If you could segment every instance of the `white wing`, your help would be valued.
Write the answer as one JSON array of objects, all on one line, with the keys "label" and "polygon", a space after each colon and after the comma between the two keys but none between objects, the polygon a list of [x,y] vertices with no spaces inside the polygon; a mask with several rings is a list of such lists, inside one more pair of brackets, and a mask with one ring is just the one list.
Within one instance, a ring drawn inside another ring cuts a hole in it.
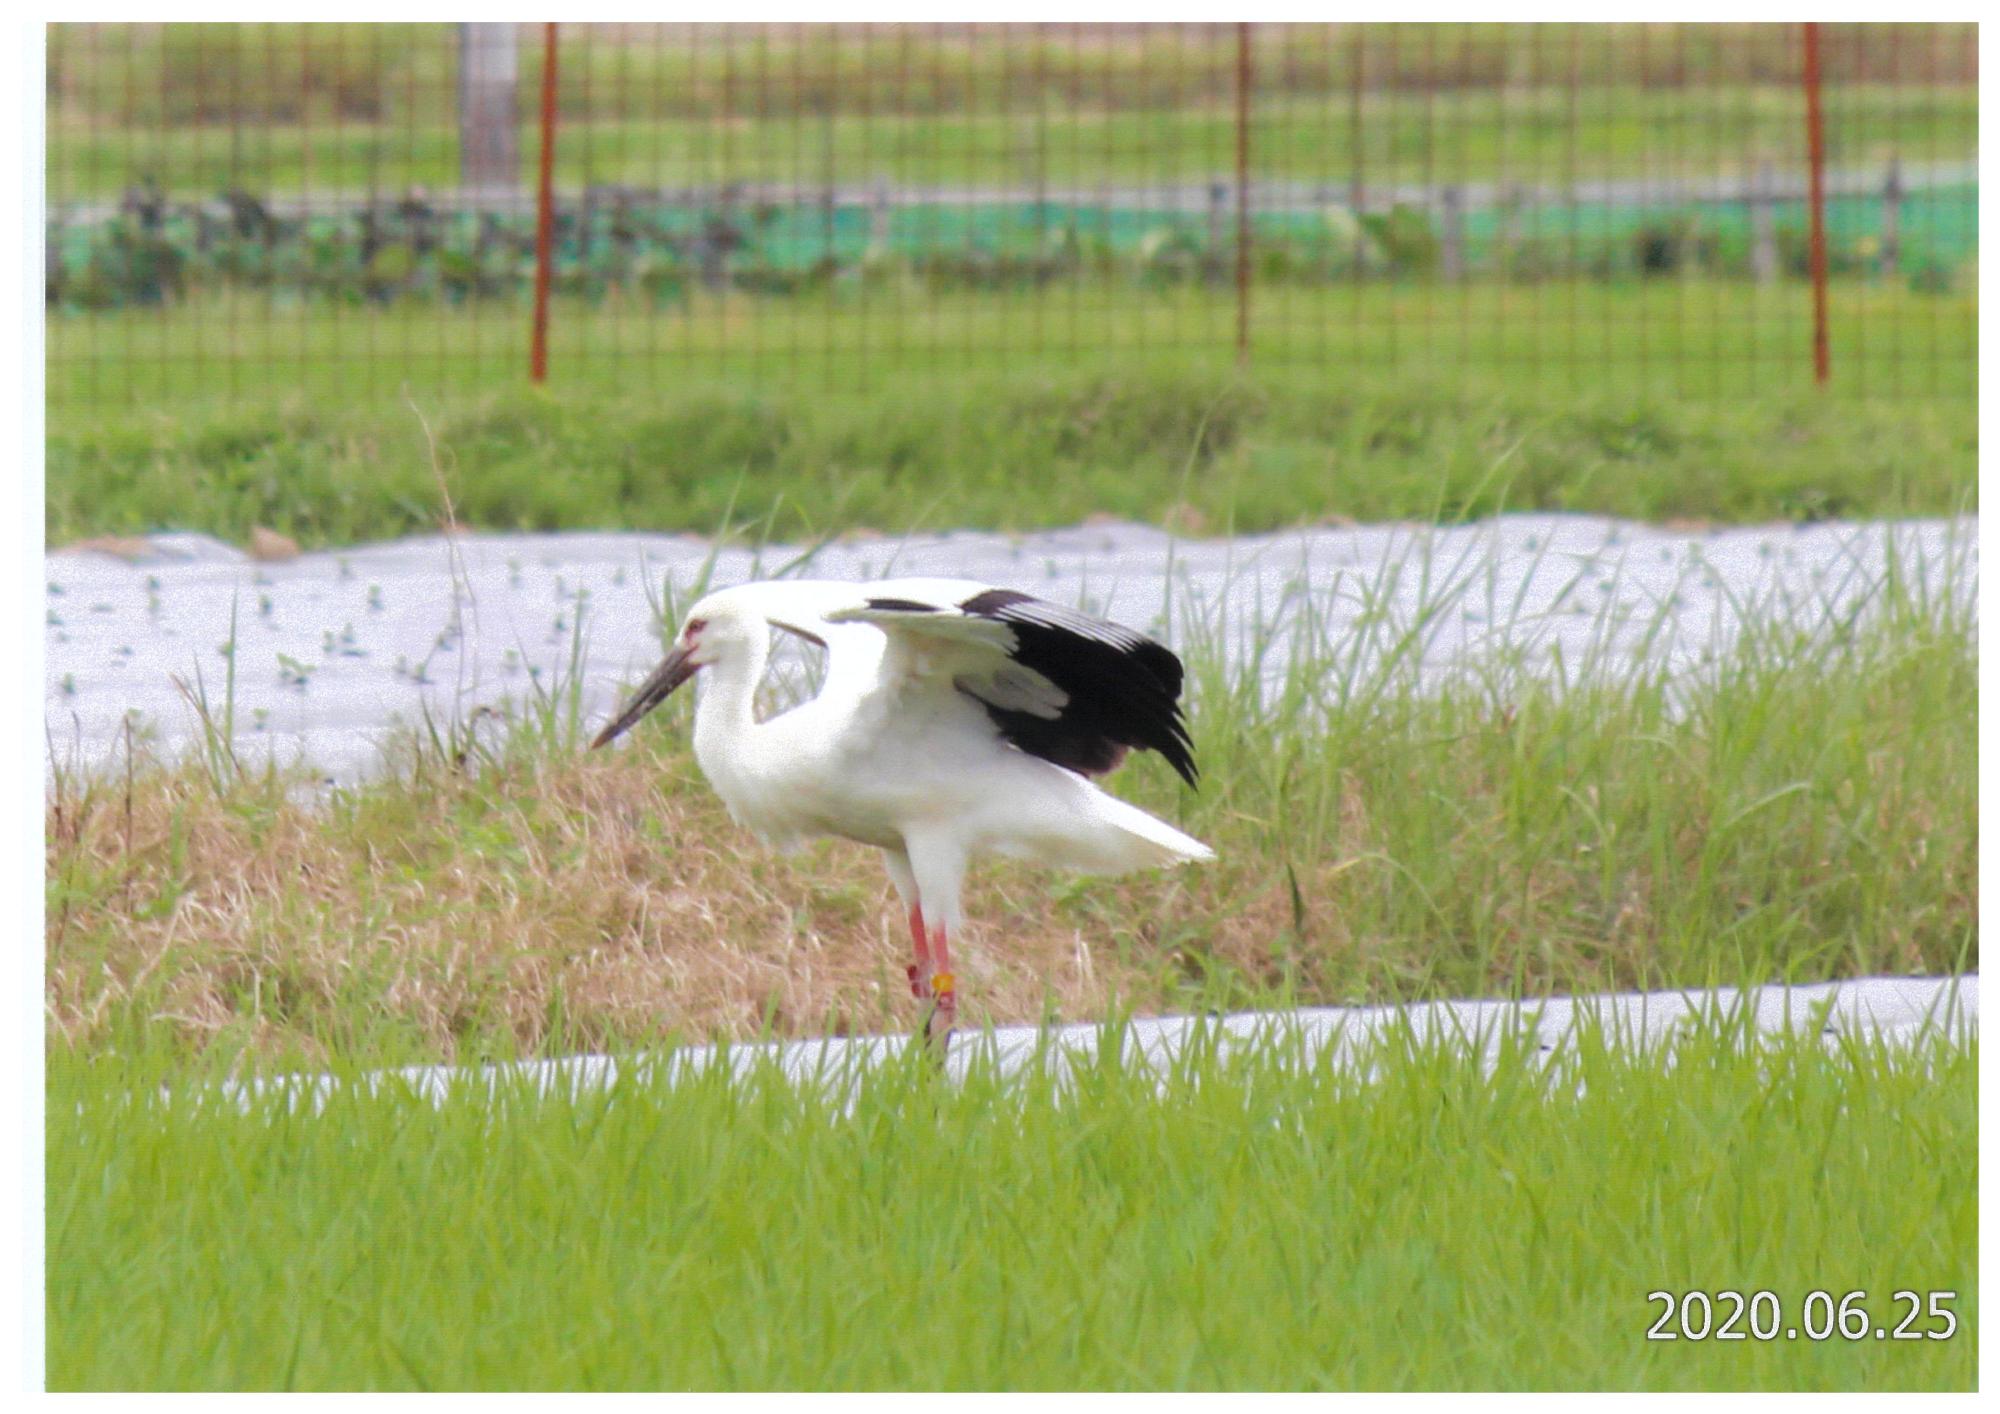
[{"label": "white wing", "polygon": [[1027,595],[969,580],[913,578],[870,582],[782,581],[755,587],[770,623],[824,643],[828,651],[827,677],[819,698],[823,711],[841,710],[921,685],[971,698],[983,706],[999,736],[1025,752],[1090,776],[1114,770],[1129,749],[1156,749],[1192,786],[1196,778],[1190,739],[1179,706],[1183,665],[1169,649],[1134,631]]},{"label": "white wing", "polygon": [[879,687],[892,690],[908,680],[926,678],[946,682],[990,705],[1054,720],[1068,703],[1068,695],[1045,675],[1014,659],[1019,637],[1009,625],[967,611],[963,606],[992,591],[990,586],[969,581],[915,579],[878,582],[860,587],[858,602],[827,615],[831,625],[869,625],[887,637],[887,647],[876,674]]},{"label": "white wing", "polygon": [[1013,591],[961,580],[907,579],[855,586],[857,602],[825,614],[830,626],[865,625],[881,630],[889,645],[875,664],[875,687],[893,689],[912,678],[945,682],[983,704],[1000,735],[1024,751],[1087,775],[1115,769],[1129,748],[1157,749],[1191,785],[1195,779],[1192,749],[1178,703],[1183,674],[1180,662],[1168,649],[1129,629]]}]

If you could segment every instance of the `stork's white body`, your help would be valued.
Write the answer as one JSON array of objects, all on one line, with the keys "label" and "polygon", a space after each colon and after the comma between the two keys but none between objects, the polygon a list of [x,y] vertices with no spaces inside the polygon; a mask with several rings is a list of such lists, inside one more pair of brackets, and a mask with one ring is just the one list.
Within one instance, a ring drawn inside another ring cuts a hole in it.
[{"label": "stork's white body", "polygon": [[[1019,656],[1021,632],[1051,633],[1031,614],[1062,612],[974,582],[925,579],[856,584],[802,581],[749,585],[710,596],[692,610],[679,648],[601,741],[616,735],[697,668],[705,669],[695,713],[693,750],[706,777],[737,821],[780,849],[833,835],[877,847],[907,908],[924,965],[926,924],[942,960],[944,936],[962,925],[962,882],[970,860],[993,853],[1064,869],[1106,874],[1212,858],[1202,842],[1097,788],[1085,775],[1019,748],[995,722],[1014,719],[1041,733],[1060,733],[1073,695]],[[826,680],[814,699],[760,722],[754,701],[770,657],[773,626],[821,642],[827,650]],[[1155,655],[1172,655],[1125,630],[1064,613],[1061,621],[1126,636]],[[983,597],[1004,599],[1013,622],[964,612]],[[1093,668],[1116,649],[1092,639]]]}]

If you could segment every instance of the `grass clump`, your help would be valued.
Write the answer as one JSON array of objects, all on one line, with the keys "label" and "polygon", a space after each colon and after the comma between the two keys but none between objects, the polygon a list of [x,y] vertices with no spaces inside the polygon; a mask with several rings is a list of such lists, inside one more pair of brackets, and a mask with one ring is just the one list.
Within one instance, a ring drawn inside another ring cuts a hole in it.
[{"label": "grass clump", "polygon": [[[1489,1066],[1454,1042],[1392,1036],[1351,1067],[1304,1063],[1279,1039],[1226,1057],[1196,1052],[1163,1077],[1105,1055],[1060,1084],[975,1068],[963,1085],[942,1085],[915,1054],[868,1074],[797,1084],[766,1068],[670,1081],[663,1067],[626,1066],[610,1089],[462,1084],[439,1102],[401,1085],[340,1086],[316,1109],[271,1090],[244,1102],[139,1061],[57,1053],[50,1065],[48,1375],[54,1389],[501,1388],[1542,1388],[1966,1389],[1976,1372],[1976,1045],[1827,1047],[1816,1037],[1757,1040],[1718,1020],[1685,1033],[1666,1056],[1632,1054],[1585,1037],[1550,1060],[1508,1044]],[[1650,1342],[1655,1290],[1771,1291],[1795,1328],[1810,1291],[1862,1292],[1874,1325],[1899,1319],[1895,1290],[1952,1292],[1953,1338]]]}]

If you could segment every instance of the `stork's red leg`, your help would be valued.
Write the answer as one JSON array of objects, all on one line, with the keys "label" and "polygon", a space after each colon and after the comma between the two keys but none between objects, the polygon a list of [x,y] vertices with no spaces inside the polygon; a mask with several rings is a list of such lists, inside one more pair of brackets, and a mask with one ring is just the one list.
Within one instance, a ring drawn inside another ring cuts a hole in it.
[{"label": "stork's red leg", "polygon": [[927,999],[933,972],[933,967],[920,905],[914,903],[909,910],[908,921],[917,959],[906,970],[913,997],[919,1000]]}]

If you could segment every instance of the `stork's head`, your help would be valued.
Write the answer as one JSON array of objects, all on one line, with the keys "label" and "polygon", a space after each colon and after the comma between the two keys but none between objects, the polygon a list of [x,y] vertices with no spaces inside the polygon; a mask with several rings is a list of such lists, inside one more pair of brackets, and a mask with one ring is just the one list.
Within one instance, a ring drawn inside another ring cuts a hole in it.
[{"label": "stork's head", "polygon": [[754,654],[768,645],[770,623],[755,592],[765,586],[748,585],[709,594],[689,610],[666,658],[640,686],[623,709],[591,744],[599,748],[622,734],[704,667]]}]

